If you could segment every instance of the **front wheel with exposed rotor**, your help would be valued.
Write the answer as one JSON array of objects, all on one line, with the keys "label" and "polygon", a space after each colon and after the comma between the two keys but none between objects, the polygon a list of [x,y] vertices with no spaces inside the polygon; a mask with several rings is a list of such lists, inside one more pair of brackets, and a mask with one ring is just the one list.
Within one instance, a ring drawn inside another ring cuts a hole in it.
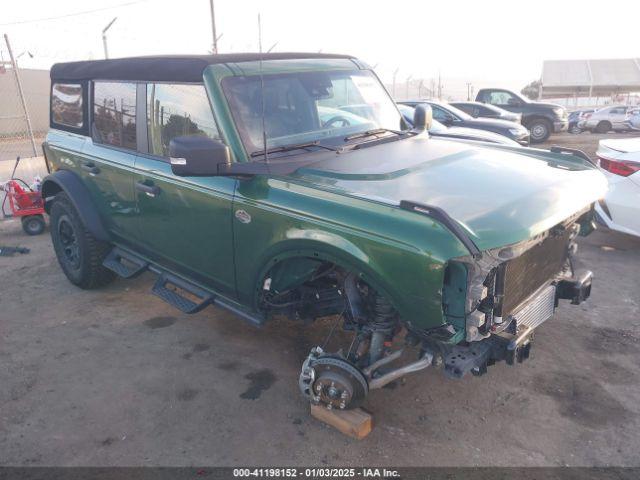
[{"label": "front wheel with exposed rotor", "polygon": [[367,396],[369,389],[367,380],[363,372],[356,366],[347,360],[336,355],[325,354],[320,347],[315,347],[303,366],[299,382],[302,393],[314,404],[323,404],[329,409],[352,409],[361,406]]}]

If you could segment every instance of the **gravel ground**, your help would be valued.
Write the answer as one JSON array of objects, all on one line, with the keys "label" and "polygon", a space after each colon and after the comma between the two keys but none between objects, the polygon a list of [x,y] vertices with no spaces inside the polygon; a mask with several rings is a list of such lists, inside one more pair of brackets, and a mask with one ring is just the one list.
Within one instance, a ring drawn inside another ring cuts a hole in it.
[{"label": "gravel ground", "polygon": [[538,146],[538,148],[549,148],[555,145],[571,148],[579,149],[586,153],[592,158],[596,159],[596,153],[598,146],[598,141],[603,139],[620,138],[632,138],[640,136],[640,133],[620,133],[594,134],[587,132],[583,132],[579,134],[574,134],[564,133],[551,136],[547,142]]},{"label": "gravel ground", "polygon": [[0,245],[23,245],[32,252],[0,259],[0,465],[134,466],[141,465],[318,465],[473,466],[640,465],[640,274],[640,239],[599,231],[580,242],[582,262],[596,273],[592,299],[578,307],[562,303],[555,317],[538,329],[530,361],[518,366],[496,365],[485,376],[448,381],[438,369],[416,374],[395,386],[371,393],[366,407],[374,413],[375,429],[365,440],[355,441],[310,418],[308,404],[298,395],[297,378],[300,365],[310,346],[320,343],[329,325],[323,321],[309,326],[280,320],[257,330],[224,311],[211,307],[193,316],[183,315],[149,293],[154,279],[150,273],[132,281],[119,280],[98,291],[82,291],[69,284],[57,264],[48,235],[25,237],[17,220],[0,222]]}]

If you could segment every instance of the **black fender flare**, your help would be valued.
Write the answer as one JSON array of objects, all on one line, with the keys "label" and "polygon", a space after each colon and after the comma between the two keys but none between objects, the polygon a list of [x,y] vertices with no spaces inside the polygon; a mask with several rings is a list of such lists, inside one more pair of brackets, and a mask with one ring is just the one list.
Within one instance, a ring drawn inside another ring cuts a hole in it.
[{"label": "black fender flare", "polygon": [[67,195],[80,216],[81,219],[85,226],[96,239],[103,241],[110,241],[110,237],[107,230],[104,225],[97,208],[87,188],[80,177],[76,174],[68,170],[59,170],[45,177],[43,181],[41,193],[44,200],[45,210],[49,214],[55,195],[63,190]]}]

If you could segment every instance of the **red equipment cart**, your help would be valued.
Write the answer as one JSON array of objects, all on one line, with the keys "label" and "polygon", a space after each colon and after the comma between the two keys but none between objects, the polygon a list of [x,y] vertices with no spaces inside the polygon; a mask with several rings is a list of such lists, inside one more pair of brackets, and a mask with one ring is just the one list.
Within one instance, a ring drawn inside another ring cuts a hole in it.
[{"label": "red equipment cart", "polygon": [[[44,203],[39,188],[33,189],[24,181],[14,177],[20,158],[18,157],[10,180],[0,186],[0,189],[5,191],[6,195],[5,199],[2,204],[2,211],[5,217],[21,217],[23,230],[30,235],[37,235],[42,233],[45,229],[44,210]],[[10,213],[5,213],[5,203],[8,201]]]}]

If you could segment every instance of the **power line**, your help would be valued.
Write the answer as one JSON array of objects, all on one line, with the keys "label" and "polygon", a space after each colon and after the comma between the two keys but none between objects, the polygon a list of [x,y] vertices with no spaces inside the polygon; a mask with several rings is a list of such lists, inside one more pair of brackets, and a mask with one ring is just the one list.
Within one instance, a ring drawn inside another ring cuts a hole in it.
[{"label": "power line", "polygon": [[6,26],[22,24],[35,23],[44,21],[55,20],[88,14],[132,5],[146,2],[149,0],[137,0],[121,4],[90,10],[72,13],[58,16],[41,18],[37,19],[16,21],[14,22],[0,23],[0,26]]}]

